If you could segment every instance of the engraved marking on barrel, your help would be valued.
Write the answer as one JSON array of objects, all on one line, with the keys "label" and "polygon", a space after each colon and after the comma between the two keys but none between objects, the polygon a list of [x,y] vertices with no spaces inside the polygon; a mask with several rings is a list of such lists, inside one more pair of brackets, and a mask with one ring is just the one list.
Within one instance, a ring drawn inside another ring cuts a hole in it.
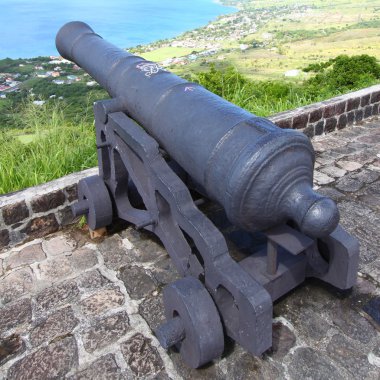
[{"label": "engraved marking on barrel", "polygon": [[156,74],[160,71],[167,71],[164,69],[156,63],[148,62],[144,62],[139,64],[135,67],[137,68],[143,72],[145,72],[145,76],[150,77],[155,74]]},{"label": "engraved marking on barrel", "polygon": [[185,92],[189,92],[190,91],[191,92],[195,90],[195,87],[187,86],[189,87],[185,87]]}]

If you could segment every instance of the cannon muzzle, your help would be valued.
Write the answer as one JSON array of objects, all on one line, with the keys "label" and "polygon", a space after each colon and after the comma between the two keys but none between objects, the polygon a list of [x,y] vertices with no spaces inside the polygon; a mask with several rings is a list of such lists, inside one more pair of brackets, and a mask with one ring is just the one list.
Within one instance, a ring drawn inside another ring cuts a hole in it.
[{"label": "cannon muzzle", "polygon": [[337,226],[339,219],[338,209],[332,200],[314,192],[312,188],[313,171],[315,158],[313,148],[307,137],[299,131],[281,129],[266,119],[258,117],[230,103],[195,83],[191,83],[169,72],[158,65],[120,49],[104,40],[83,22],[70,22],[61,28],[56,38],[57,49],[63,57],[75,62],[91,75],[112,97],[113,111],[122,111],[139,123],[169,154],[190,176],[209,197],[223,206],[231,222],[248,231],[265,230],[282,223],[294,222],[301,231],[313,238],[328,236]]}]

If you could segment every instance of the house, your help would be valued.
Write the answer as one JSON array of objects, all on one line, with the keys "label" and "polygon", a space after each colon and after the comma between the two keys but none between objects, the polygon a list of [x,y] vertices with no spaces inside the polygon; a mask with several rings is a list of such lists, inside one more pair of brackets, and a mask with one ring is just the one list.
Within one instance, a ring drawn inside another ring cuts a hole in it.
[{"label": "house", "polygon": [[41,100],[40,100],[33,101],[33,104],[39,106],[41,106],[45,104],[45,101]]}]

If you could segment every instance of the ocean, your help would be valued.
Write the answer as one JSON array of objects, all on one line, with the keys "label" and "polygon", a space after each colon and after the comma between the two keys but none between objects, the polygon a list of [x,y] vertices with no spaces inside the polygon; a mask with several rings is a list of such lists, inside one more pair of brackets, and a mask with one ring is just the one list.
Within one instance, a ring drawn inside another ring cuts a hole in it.
[{"label": "ocean", "polygon": [[219,5],[215,0],[66,0],[62,1],[48,0],[0,0],[0,60],[7,57],[14,58],[26,58],[58,54],[55,47],[55,36],[60,27],[66,22],[77,20],[86,22],[100,35],[119,47],[130,47],[176,36],[184,32],[204,25],[218,16],[234,12],[234,8]]}]

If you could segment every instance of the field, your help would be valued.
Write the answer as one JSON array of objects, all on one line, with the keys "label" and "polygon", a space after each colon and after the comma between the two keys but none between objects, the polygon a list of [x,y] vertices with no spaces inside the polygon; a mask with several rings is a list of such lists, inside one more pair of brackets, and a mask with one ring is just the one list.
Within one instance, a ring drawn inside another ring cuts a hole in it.
[{"label": "field", "polygon": [[[380,0],[349,0],[323,1],[295,1],[291,0],[281,1],[245,1],[244,13],[254,9],[256,12],[261,9],[273,9],[273,17],[258,27],[256,32],[237,40],[224,40],[224,46],[228,45],[233,49],[225,51],[221,50],[217,55],[207,59],[207,64],[214,62],[217,66],[222,67],[231,63],[242,73],[252,79],[258,80],[275,79],[283,79],[287,71],[301,69],[311,63],[327,60],[342,54],[352,55],[367,54],[380,58]],[[205,70],[204,61],[199,61],[180,68],[173,67],[174,71],[181,74],[196,72]],[[258,45],[264,44],[266,46],[255,48],[251,47],[242,53],[239,48],[240,43],[252,46],[253,41]],[[299,11],[291,7],[305,5],[307,9]],[[301,75],[290,80],[301,80],[305,78]],[[278,12],[281,6],[289,8],[283,12]]]}]

